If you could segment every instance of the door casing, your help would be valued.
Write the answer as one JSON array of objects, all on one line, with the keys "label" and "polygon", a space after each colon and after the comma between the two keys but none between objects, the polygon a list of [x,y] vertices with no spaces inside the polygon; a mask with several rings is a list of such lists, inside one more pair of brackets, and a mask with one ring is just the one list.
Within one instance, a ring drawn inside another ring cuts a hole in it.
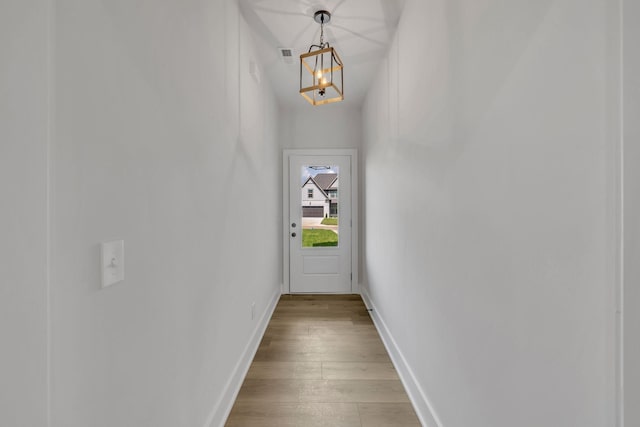
[{"label": "door casing", "polygon": [[358,187],[358,179],[359,175],[357,149],[283,149],[283,181],[282,185],[283,203],[282,215],[283,257],[283,280],[282,293],[287,294],[291,292],[290,285],[290,263],[289,232],[290,228],[289,219],[289,186],[290,180],[289,157],[293,155],[326,156],[349,156],[351,159],[351,209],[352,223],[350,228],[351,232],[351,268],[352,274],[351,289],[351,293],[359,294],[359,242],[358,238],[359,220],[359,209],[358,202],[359,198]]}]

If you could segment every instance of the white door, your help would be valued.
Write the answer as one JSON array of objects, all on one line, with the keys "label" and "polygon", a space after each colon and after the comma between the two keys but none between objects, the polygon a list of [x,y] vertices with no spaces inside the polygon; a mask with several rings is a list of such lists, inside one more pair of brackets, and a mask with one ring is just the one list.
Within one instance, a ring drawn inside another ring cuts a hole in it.
[{"label": "white door", "polygon": [[352,293],[352,255],[351,156],[343,155],[289,155],[289,162],[289,276],[290,292],[295,293]]}]

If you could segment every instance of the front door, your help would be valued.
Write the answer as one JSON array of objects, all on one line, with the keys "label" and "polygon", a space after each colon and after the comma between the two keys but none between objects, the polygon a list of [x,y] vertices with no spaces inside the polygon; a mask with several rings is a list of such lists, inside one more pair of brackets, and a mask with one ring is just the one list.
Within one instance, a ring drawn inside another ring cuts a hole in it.
[{"label": "front door", "polygon": [[289,246],[290,272],[289,276],[290,292],[295,293],[350,293],[352,277],[352,255],[351,156],[345,155],[289,155]]}]

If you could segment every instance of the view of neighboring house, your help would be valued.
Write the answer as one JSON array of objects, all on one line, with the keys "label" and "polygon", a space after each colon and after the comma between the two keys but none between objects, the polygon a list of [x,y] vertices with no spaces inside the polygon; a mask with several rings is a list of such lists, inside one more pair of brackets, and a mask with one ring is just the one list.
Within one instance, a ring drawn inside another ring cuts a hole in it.
[{"label": "view of neighboring house", "polygon": [[309,177],[302,186],[302,211],[303,217],[337,217],[338,213],[338,174],[334,173],[318,173],[313,177]]}]

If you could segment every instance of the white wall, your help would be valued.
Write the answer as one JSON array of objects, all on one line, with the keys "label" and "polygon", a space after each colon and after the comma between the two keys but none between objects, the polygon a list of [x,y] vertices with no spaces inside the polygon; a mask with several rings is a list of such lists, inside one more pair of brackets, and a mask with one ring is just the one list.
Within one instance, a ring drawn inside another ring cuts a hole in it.
[{"label": "white wall", "polygon": [[[233,1],[206,1],[200,0],[143,2],[86,0],[57,0],[55,14],[55,140],[52,152],[53,181],[52,368],[53,387],[52,418],[54,427],[119,426],[204,426],[225,390],[226,384],[261,315],[281,287],[279,252],[273,250],[280,240],[280,151],[276,137],[277,107],[268,88],[257,84],[247,71],[254,54],[248,30]],[[125,282],[103,290],[99,289],[99,242],[112,239],[125,239]],[[251,320],[251,303],[256,302],[256,320]]]},{"label": "white wall", "polygon": [[360,109],[339,103],[314,107],[310,105],[300,96],[300,106],[294,109],[290,108],[281,109],[280,135],[283,147],[293,149],[360,148],[362,141],[362,118]]},{"label": "white wall", "polygon": [[615,207],[609,203],[615,175],[615,142],[609,138],[616,124],[606,110],[616,97],[614,77],[618,64],[608,62],[610,42],[620,28],[610,24],[612,2],[593,0],[500,1],[496,0],[407,0],[396,40],[364,107],[364,122],[366,291],[372,300],[443,427],[556,427],[613,425],[613,299],[615,263]]},{"label": "white wall", "polygon": [[624,217],[624,266],[624,342],[625,350],[624,354],[625,414],[625,426],[630,427],[640,425],[640,353],[640,272],[640,201],[640,172],[638,166],[640,162],[640,124],[638,120],[640,116],[640,53],[637,48],[637,42],[640,38],[640,30],[637,24],[640,19],[640,3],[632,1],[624,1],[624,174],[624,202],[625,206]]},{"label": "white wall", "polygon": [[48,0],[7,0],[0,3],[0,196],[0,366],[0,425],[17,427],[44,426],[46,422],[47,405],[47,175],[49,74],[48,69],[49,47]]}]

